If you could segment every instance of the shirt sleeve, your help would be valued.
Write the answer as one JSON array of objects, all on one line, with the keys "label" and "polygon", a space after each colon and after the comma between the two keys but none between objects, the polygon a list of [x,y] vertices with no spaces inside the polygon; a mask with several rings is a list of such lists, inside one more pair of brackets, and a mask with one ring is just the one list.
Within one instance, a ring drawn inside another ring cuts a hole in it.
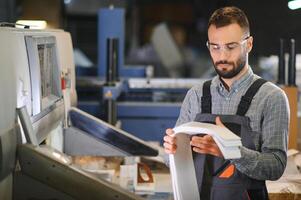
[{"label": "shirt sleeve", "polygon": [[[194,106],[198,104],[198,100],[195,89],[193,88],[191,88],[187,93],[181,107],[180,114],[175,125],[178,126],[184,123],[189,122],[194,120],[196,113],[197,109],[198,111],[198,106]],[[191,108],[195,107],[194,108],[194,109]]]},{"label": "shirt sleeve", "polygon": [[[194,115],[196,108],[192,109],[194,103],[198,102],[198,101],[196,93],[192,87],[187,93],[183,101],[181,106],[180,113],[175,126],[178,126],[184,123],[189,122],[194,120],[195,114]],[[165,163],[169,168],[169,158],[168,154],[167,154],[163,156],[163,158]]]},{"label": "shirt sleeve", "polygon": [[236,160],[232,160],[238,170],[250,177],[259,180],[276,180],[280,178],[283,173],[286,166],[287,158],[286,154],[287,148],[288,138],[289,116],[289,106],[287,98],[285,94],[282,90],[277,90],[268,96],[266,101],[266,105],[263,111],[262,130],[262,142],[260,152],[258,151],[252,150],[245,147],[241,147],[241,153],[242,157]]}]

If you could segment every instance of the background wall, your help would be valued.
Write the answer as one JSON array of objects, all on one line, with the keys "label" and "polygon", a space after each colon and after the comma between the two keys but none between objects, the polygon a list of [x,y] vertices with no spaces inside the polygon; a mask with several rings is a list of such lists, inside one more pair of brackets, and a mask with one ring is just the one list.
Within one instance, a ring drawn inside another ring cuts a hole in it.
[{"label": "background wall", "polygon": [[132,50],[138,49],[149,44],[149,40],[153,27],[161,22],[166,22],[169,26],[171,30],[178,33],[182,45],[194,50],[201,57],[203,66],[206,68],[210,67],[210,60],[208,52],[205,45],[207,38],[207,26],[208,18],[215,9],[228,5],[232,5],[237,6],[246,12],[249,19],[251,27],[251,33],[254,38],[254,46],[251,57],[251,64],[256,65],[259,57],[278,53],[279,45],[279,40],[281,37],[286,39],[295,38],[296,42],[297,53],[301,53],[301,9],[297,10],[290,10],[287,5],[288,1],[282,0],[266,1],[254,0],[250,1],[242,0],[136,0],[0,0],[0,20],[5,21],[14,22],[18,19],[45,19],[51,27],[62,28],[70,32],[72,36],[74,47],[82,50],[95,65],[97,64],[97,12],[99,8],[106,7],[113,5],[116,7],[122,7],[126,9],[126,50],[125,55],[128,56]]}]

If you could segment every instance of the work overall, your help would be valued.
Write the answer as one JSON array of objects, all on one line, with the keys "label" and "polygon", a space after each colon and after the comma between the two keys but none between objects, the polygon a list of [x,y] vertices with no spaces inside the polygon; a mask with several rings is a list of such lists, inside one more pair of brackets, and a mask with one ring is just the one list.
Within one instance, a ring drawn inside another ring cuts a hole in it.
[{"label": "work overall", "polygon": [[[268,196],[265,181],[261,181],[253,179],[238,171],[230,161],[225,159],[207,154],[200,154],[193,151],[193,156],[199,190],[201,199],[204,200],[210,199],[215,200],[257,200],[268,199]],[[203,95],[201,101],[202,112],[197,114],[195,120],[199,122],[215,123],[215,117],[220,116],[222,123],[235,134],[241,137],[243,146],[249,149],[260,151],[260,147],[255,147],[254,141],[255,135],[260,133],[252,131],[249,118],[245,115],[249,108],[253,98],[259,89],[266,81],[262,79],[258,79],[251,85],[245,94],[241,99],[235,115],[219,115],[211,114],[211,107],[212,105],[210,87],[212,81],[206,81],[203,86]]]}]

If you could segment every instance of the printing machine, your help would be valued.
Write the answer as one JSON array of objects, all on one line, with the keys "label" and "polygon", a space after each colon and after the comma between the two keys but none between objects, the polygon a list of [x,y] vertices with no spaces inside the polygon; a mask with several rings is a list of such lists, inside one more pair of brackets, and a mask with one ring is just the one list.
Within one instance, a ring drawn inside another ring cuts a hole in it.
[{"label": "printing machine", "polygon": [[26,28],[0,27],[0,64],[1,68],[0,79],[0,200],[25,199],[123,199],[142,199],[141,197],[105,180],[101,179],[78,168],[72,162],[71,155],[115,156],[135,156],[139,155],[156,156],[159,152],[143,141],[125,132],[74,107],[77,102],[75,87],[75,78],[71,38],[69,33],[59,30],[33,30]]}]

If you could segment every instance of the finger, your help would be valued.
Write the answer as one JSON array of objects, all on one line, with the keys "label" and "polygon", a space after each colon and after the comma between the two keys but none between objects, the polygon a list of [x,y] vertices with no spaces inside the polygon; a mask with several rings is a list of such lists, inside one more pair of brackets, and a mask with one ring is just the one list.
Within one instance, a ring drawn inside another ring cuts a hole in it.
[{"label": "finger", "polygon": [[191,141],[190,144],[191,146],[200,148],[205,149],[211,148],[214,146],[212,144],[204,143],[197,141],[199,142],[193,141]]},{"label": "finger", "polygon": [[176,152],[177,151],[173,150],[164,149],[165,153],[170,154],[175,154]]},{"label": "finger", "polygon": [[167,135],[165,136],[164,136],[163,140],[168,143],[173,144],[177,143],[176,142],[176,138],[174,137],[172,137]]},{"label": "finger", "polygon": [[209,145],[211,144],[207,144],[209,143],[201,140],[191,140],[190,143],[191,146],[201,147],[203,145]]},{"label": "finger", "polygon": [[222,122],[219,116],[217,116],[215,120],[216,124],[216,125],[220,126],[225,127],[225,126]]},{"label": "finger", "polygon": [[167,129],[166,130],[166,134],[171,136],[171,135],[175,134],[174,133],[173,129],[169,128]]},{"label": "finger", "polygon": [[210,149],[204,148],[206,149],[195,147],[193,147],[193,151],[197,152],[198,153],[204,154],[208,154],[216,156],[217,155],[215,151],[214,151],[209,148]]},{"label": "finger", "polygon": [[208,135],[208,136],[201,138],[200,138],[197,140],[192,140],[190,143],[190,144],[192,147],[196,147],[202,150],[206,151],[206,153],[215,154],[213,155],[221,154],[220,150],[218,146],[215,142],[212,137]]},{"label": "finger", "polygon": [[193,147],[193,151],[194,151],[201,154],[208,154],[219,157],[223,157],[223,156],[220,151],[217,150],[213,148],[204,149],[196,147]]},{"label": "finger", "polygon": [[174,144],[170,144],[165,142],[163,145],[165,149],[170,150],[176,150],[177,146]]},{"label": "finger", "polygon": [[204,150],[197,147],[193,147],[192,150],[195,152],[202,154],[207,154],[207,151]]},{"label": "finger", "polygon": [[214,147],[215,143],[214,140],[211,140],[211,136],[207,137],[209,136],[204,137],[206,136],[202,137],[197,137],[193,138],[190,142],[190,145],[198,147],[207,148],[209,148]]},{"label": "finger", "polygon": [[176,151],[176,145],[173,145],[166,143],[163,144],[164,148],[164,151],[169,154],[174,154]]},{"label": "finger", "polygon": [[210,135],[206,135],[202,137],[200,137],[196,136],[192,137],[191,142],[194,143],[199,143],[211,145],[209,144],[215,144],[215,142],[211,136]]},{"label": "finger", "polygon": [[192,136],[191,139],[191,141],[202,141],[204,136]]},{"label": "finger", "polygon": [[205,136],[201,139],[205,142],[210,143],[214,143],[215,145],[215,142],[212,136],[208,135]]},{"label": "finger", "polygon": [[219,148],[213,137],[209,135],[207,135],[207,136],[203,138],[202,143],[203,144],[205,144],[211,147],[219,149]]}]

